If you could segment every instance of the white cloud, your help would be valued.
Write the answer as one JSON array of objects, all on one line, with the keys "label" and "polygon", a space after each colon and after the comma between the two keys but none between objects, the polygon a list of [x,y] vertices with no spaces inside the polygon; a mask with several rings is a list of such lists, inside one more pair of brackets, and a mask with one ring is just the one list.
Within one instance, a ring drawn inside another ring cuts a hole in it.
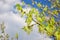
[{"label": "white cloud", "polygon": [[[25,25],[25,22],[24,19],[20,17],[18,14],[14,14],[13,12],[6,12],[6,13],[0,14],[0,23],[2,23],[4,21],[6,27],[6,32],[9,33],[12,36],[12,34],[14,35],[15,33],[18,32],[19,29],[22,28]],[[12,32],[12,33],[11,33]]]},{"label": "white cloud", "polygon": [[15,2],[17,0],[5,0],[5,2],[10,4]]},{"label": "white cloud", "polygon": [[0,21],[6,21],[7,22],[11,21],[16,22],[20,22],[20,24],[22,20],[22,23],[24,26],[23,22],[24,24],[24,19],[19,16],[18,14],[14,14],[13,12],[7,12],[3,14],[0,14],[0,18],[1,20]]},{"label": "white cloud", "polygon": [[22,6],[21,0],[0,0],[0,14],[4,12],[8,12],[12,10],[13,10],[13,6],[17,3],[21,4]]},{"label": "white cloud", "polygon": [[10,10],[11,6],[8,4],[2,1],[0,1],[0,13],[6,12]]}]

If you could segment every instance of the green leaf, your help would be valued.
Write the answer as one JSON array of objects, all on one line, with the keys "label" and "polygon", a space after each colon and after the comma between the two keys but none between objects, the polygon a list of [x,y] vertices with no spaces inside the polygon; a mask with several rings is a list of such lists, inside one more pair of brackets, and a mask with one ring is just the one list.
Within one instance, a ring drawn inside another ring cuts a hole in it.
[{"label": "green leaf", "polygon": [[45,28],[43,24],[39,25],[38,26],[38,30],[40,33],[44,33],[45,29]]},{"label": "green leaf", "polygon": [[16,33],[15,36],[15,38],[19,39],[18,38],[18,33]]},{"label": "green leaf", "polygon": [[57,40],[60,40],[60,31],[56,31],[54,34],[54,36],[55,36]]},{"label": "green leaf", "polygon": [[4,27],[4,22],[2,22],[1,27],[2,33],[4,33],[5,25]]},{"label": "green leaf", "polygon": [[57,10],[53,10],[52,14],[58,15],[58,11]]},{"label": "green leaf", "polygon": [[9,35],[7,33],[6,37],[9,38]]},{"label": "green leaf", "polygon": [[52,36],[53,35],[56,28],[55,26],[49,24],[46,28],[46,32],[48,36]]},{"label": "green leaf", "polygon": [[0,39],[1,38],[4,36],[0,35]]},{"label": "green leaf", "polygon": [[26,15],[28,16],[27,17],[25,23],[26,21],[27,25],[30,25],[32,21],[32,14],[30,13]]},{"label": "green leaf", "polygon": [[41,3],[38,3],[37,5],[39,8],[42,7]]},{"label": "green leaf", "polygon": [[30,25],[32,21],[32,17],[28,17],[26,20],[26,22],[29,26]]},{"label": "green leaf", "polygon": [[16,4],[17,11],[18,10],[22,10],[22,6],[19,5],[21,4]]},{"label": "green leaf", "polygon": [[24,26],[24,28],[21,28],[28,33],[29,35],[32,30],[31,26]]},{"label": "green leaf", "polygon": [[43,10],[43,11],[47,11],[48,10],[48,6],[45,6]]},{"label": "green leaf", "polygon": [[55,23],[55,18],[53,17],[52,16],[50,20],[49,20],[51,25],[54,25]]},{"label": "green leaf", "polygon": [[43,22],[42,18],[38,16],[36,18],[38,22]]}]

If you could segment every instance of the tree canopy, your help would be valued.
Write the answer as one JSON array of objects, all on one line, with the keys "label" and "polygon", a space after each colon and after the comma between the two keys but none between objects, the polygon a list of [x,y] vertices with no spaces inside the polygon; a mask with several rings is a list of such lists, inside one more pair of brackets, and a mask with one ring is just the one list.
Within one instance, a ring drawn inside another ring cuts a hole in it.
[{"label": "tree canopy", "polygon": [[[60,18],[58,21],[57,18],[59,18],[60,12],[60,0],[49,0],[50,3],[51,1],[51,7],[49,7],[46,5],[41,4],[40,1],[38,4],[36,1],[32,0],[32,4],[35,5],[37,5],[38,8],[42,9],[42,11],[35,9],[37,8],[32,7],[30,11],[28,12],[30,13],[26,13],[23,9],[23,8],[20,4],[16,4],[17,11],[18,10],[21,14],[23,19],[24,16],[26,16],[26,20],[24,21],[28,24],[25,26],[23,27],[25,28],[21,28],[28,33],[29,35],[31,31],[34,31],[32,30],[34,25],[37,25],[38,29],[38,32],[41,33],[45,33],[50,37],[54,36],[55,38],[55,40],[60,40]],[[35,23],[36,24],[31,24],[32,22],[33,20]],[[30,6],[31,6],[31,5],[30,4]]]}]

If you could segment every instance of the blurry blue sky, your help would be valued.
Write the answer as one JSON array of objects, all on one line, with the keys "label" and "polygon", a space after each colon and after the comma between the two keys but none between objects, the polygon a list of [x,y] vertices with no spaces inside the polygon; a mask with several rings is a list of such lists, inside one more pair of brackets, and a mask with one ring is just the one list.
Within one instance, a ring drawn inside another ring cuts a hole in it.
[{"label": "blurry blue sky", "polygon": [[[36,1],[38,4],[40,1],[41,4],[46,5],[50,7],[51,6],[51,2],[50,2],[47,0],[33,0]],[[32,5],[32,1],[30,0],[21,0],[23,1],[27,4],[30,4],[31,6],[36,7],[36,5]]]},{"label": "blurry blue sky", "polygon": [[[25,22],[25,18],[21,18],[19,14],[15,8],[15,4],[18,3],[21,5],[23,5],[21,1],[23,1],[21,0],[0,0],[0,25],[4,20],[6,28],[6,32],[11,36],[9,37],[14,37],[15,33],[18,32],[19,36],[19,40],[53,40],[46,35],[47,34],[42,34],[37,32],[38,29],[35,27],[34,28],[30,35],[29,35],[24,31],[21,29],[26,23]],[[30,4],[31,6],[37,8],[37,6],[36,5],[32,5],[32,4],[31,0],[24,0],[22,0],[26,3],[25,6],[25,8],[23,8],[26,12],[28,12],[26,11],[31,9],[31,7],[28,7],[27,4]],[[48,0],[34,0],[41,3],[44,5],[46,5],[50,6],[51,5],[49,1],[48,3]],[[26,8],[27,8],[27,9],[26,10]],[[11,39],[10,38],[10,40],[11,40]]]}]

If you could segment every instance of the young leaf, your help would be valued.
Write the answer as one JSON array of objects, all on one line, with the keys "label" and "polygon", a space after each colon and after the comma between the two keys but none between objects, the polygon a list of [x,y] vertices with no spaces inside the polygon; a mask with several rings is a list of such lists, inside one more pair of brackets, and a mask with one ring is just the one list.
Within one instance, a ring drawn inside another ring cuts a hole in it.
[{"label": "young leaf", "polygon": [[48,10],[48,6],[45,6],[43,10],[43,11],[47,11]]},{"label": "young leaf", "polygon": [[30,27],[31,26],[27,27],[29,26],[25,26],[24,28],[21,28],[28,33],[29,35],[31,31],[32,31]]},{"label": "young leaf", "polygon": [[60,40],[60,31],[56,31],[54,35],[56,36],[56,40]]},{"label": "young leaf", "polygon": [[27,17],[26,21],[27,25],[31,25],[30,24],[32,21],[32,14],[30,12],[28,15],[27,13]]},{"label": "young leaf", "polygon": [[40,33],[44,33],[45,29],[44,31],[45,27],[42,25],[43,26],[39,25],[38,26],[38,30]]},{"label": "young leaf", "polygon": [[41,19],[38,15],[36,18],[38,22],[43,22],[42,17]]},{"label": "young leaf", "polygon": [[52,14],[58,15],[58,11],[57,10],[53,10]]},{"label": "young leaf", "polygon": [[54,25],[55,23],[55,18],[53,17],[52,16],[50,20],[49,20],[51,25]]},{"label": "young leaf", "polygon": [[22,10],[22,6],[19,5],[21,4],[16,4],[17,11],[18,9],[19,11]]},{"label": "young leaf", "polygon": [[37,5],[39,8],[42,7],[41,3],[38,3]]},{"label": "young leaf", "polygon": [[50,23],[46,28],[46,33],[50,36],[52,36],[56,28],[55,26],[50,26]]}]

